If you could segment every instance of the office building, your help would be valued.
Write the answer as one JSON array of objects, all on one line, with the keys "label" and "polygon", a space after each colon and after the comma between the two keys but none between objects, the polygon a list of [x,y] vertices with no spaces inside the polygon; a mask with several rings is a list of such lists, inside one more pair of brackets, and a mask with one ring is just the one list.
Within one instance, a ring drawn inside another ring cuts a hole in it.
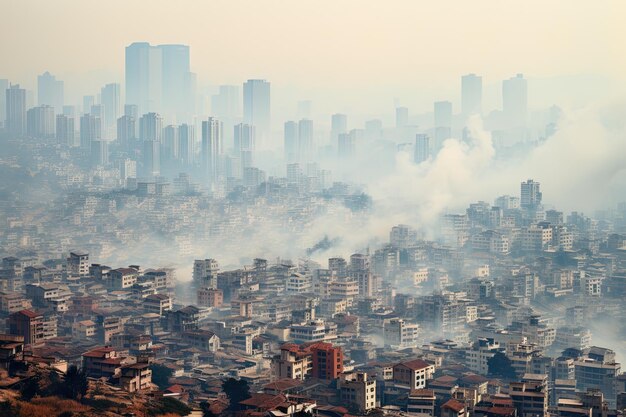
[{"label": "office building", "polygon": [[430,139],[428,135],[424,134],[417,134],[415,139],[414,158],[415,163],[419,164],[429,159],[430,155]]},{"label": "office building", "polygon": [[161,51],[162,67],[162,111],[168,118],[168,120],[179,122],[190,122],[194,106],[193,92],[195,91],[196,77],[190,70],[190,55],[189,46],[185,45],[169,44],[171,45],[158,45],[157,48]]},{"label": "office building", "polygon": [[293,121],[288,121],[284,123],[284,155],[286,162],[291,163],[298,161],[299,157],[298,156],[299,143],[298,134],[298,124]]},{"label": "office building", "polygon": [[344,114],[340,114],[338,113],[331,116],[331,143],[335,143],[338,139],[339,135],[347,133],[347,116]]},{"label": "office building", "polygon": [[189,167],[194,164],[195,156],[195,147],[196,149],[195,140],[196,142],[195,133],[195,126],[187,124],[183,124],[179,126],[179,147],[178,154],[183,166]]},{"label": "office building", "polygon": [[298,157],[300,161],[308,161],[312,159],[314,151],[314,140],[313,121],[308,119],[303,119],[298,122]]},{"label": "office building", "polygon": [[7,98],[6,91],[9,87],[9,83],[7,79],[0,79],[0,129],[5,128],[6,114],[6,103]]},{"label": "office building", "polygon": [[80,143],[76,141],[76,138],[74,122],[74,117],[71,117],[64,114],[56,115],[56,126],[55,130],[56,134],[56,138],[59,144],[71,147],[75,147],[80,146]]},{"label": "office building", "polygon": [[240,90],[239,86],[229,85],[221,85],[219,87],[218,94],[212,96],[211,101],[211,107],[212,113],[221,120],[233,120],[240,116]]},{"label": "office building", "polygon": [[338,157],[342,159],[346,159],[354,157],[356,154],[355,137],[350,133],[341,133],[338,137]]},{"label": "office building", "polygon": [[542,194],[540,190],[540,183],[530,179],[525,182],[521,182],[521,197],[520,201],[522,209],[534,209],[538,208],[541,204],[542,198]]},{"label": "office building", "polygon": [[80,144],[81,148],[89,150],[91,149],[91,142],[102,138],[101,133],[101,124],[100,119],[90,114],[83,114],[80,119]]},{"label": "office building", "polygon": [[163,69],[162,50],[157,47],[144,42],[137,42],[126,47],[125,52],[125,86],[126,92],[125,96],[126,104],[132,104],[137,106],[139,114],[151,112],[158,112],[162,110],[162,87],[163,80],[162,73]]},{"label": "office building", "polygon": [[32,108],[27,111],[27,135],[34,138],[38,138],[43,139],[55,137],[55,117],[54,108],[48,105],[42,105],[37,107]]},{"label": "office building", "polygon": [[247,124],[242,123],[234,126],[234,156],[241,158],[241,166],[243,170],[253,166],[254,162],[255,140],[256,142],[255,134],[256,130],[255,127]]},{"label": "office building", "polygon": [[202,142],[201,151],[202,171],[211,185],[216,182],[220,174],[220,168],[219,170],[221,156],[223,151],[222,134],[223,127],[222,123],[215,118],[209,116],[208,120],[202,122]]},{"label": "office building", "polygon": [[136,138],[136,119],[132,116],[125,115],[117,119],[117,141],[126,149]]},{"label": "office building", "polygon": [[64,103],[64,82],[56,79],[57,78],[48,72],[38,76],[38,106],[46,105],[51,106],[56,113],[61,113]]},{"label": "office building", "polygon": [[12,137],[22,137],[26,132],[26,90],[19,87],[19,83],[11,86],[5,90],[6,105],[6,116],[5,127],[8,134]]},{"label": "office building", "polygon": [[462,89],[461,93],[462,97],[461,99],[462,113],[465,117],[475,114],[482,115],[482,77],[474,74],[467,74],[462,77]]},{"label": "office building", "polygon": [[256,133],[259,141],[259,145],[266,146],[269,140],[271,132],[271,110],[270,87],[270,83],[264,80],[253,79],[245,82],[243,86],[243,122],[256,127]]},{"label": "office building", "polygon": [[101,97],[101,104],[104,108],[103,127],[105,133],[105,137],[110,138],[114,136],[116,129],[116,124],[121,112],[120,85],[117,83],[110,83],[102,87],[100,95]]},{"label": "office building", "polygon": [[528,113],[527,81],[522,74],[517,74],[516,76],[502,82],[503,114],[504,120],[507,128],[520,128],[526,126]]},{"label": "office building", "polygon": [[146,141],[146,140],[155,141],[161,144],[162,138],[162,128],[163,120],[159,113],[148,113],[140,117],[139,123],[139,139]]},{"label": "office building", "polygon": [[91,95],[86,95],[84,96],[83,97],[83,101],[82,112],[84,113],[88,113],[90,112],[92,107],[96,104],[95,96]]},{"label": "office building", "polygon": [[91,141],[91,165],[95,167],[96,166],[103,166],[108,165],[109,160],[108,155],[108,141],[101,139],[97,140]]},{"label": "office building", "polygon": [[160,163],[161,159],[160,155],[161,145],[160,141],[148,139],[143,141],[143,169],[142,173],[144,177],[150,178],[155,177],[160,175],[161,169],[161,165]]},{"label": "office building", "polygon": [[162,146],[162,153],[161,155],[164,161],[171,162],[178,159],[179,155],[179,127],[176,125],[169,125],[163,128],[162,137],[163,141]]},{"label": "office building", "polygon": [[395,109],[396,127],[397,128],[402,128],[408,126],[408,108],[406,107],[398,107]]}]

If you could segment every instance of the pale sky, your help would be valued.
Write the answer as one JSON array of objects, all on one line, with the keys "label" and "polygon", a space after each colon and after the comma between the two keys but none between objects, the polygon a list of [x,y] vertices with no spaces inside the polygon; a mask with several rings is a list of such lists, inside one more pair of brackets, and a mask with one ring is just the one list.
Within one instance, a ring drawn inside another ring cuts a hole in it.
[{"label": "pale sky", "polygon": [[46,70],[71,81],[67,84],[86,85],[114,81],[123,82],[124,47],[134,41],[147,41],[153,43],[183,43],[191,46],[192,68],[202,84],[239,84],[247,78],[266,78],[285,87],[296,86],[305,94],[322,88],[358,91],[369,85],[375,90],[391,88],[444,90],[452,85],[456,90],[460,75],[471,72],[483,75],[486,83],[495,83],[521,72],[531,77],[588,74],[603,76],[622,84],[626,78],[626,0],[523,0],[438,0],[434,1],[304,0],[3,0],[1,6],[0,76],[34,88],[36,76]]}]

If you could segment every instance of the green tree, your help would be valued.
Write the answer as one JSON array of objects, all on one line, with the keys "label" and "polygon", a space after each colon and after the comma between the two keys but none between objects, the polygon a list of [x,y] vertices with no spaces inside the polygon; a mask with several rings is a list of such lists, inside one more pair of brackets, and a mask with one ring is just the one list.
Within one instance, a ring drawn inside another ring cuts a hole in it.
[{"label": "green tree", "polygon": [[62,392],[65,397],[70,399],[79,400],[86,395],[88,388],[88,381],[85,372],[81,370],[74,365],[69,367],[69,368],[65,376],[65,382],[63,385]]},{"label": "green tree", "polygon": [[152,372],[152,382],[156,384],[161,390],[168,388],[170,386],[169,382],[169,378],[171,377],[173,373],[172,369],[162,365],[158,364],[151,364],[150,368]]},{"label": "green tree", "polygon": [[514,368],[513,368],[511,360],[502,352],[496,352],[494,356],[488,360],[488,371],[491,376],[502,378],[506,380],[514,380],[517,376]]},{"label": "green tree", "polygon": [[250,388],[246,380],[238,380],[233,378],[229,378],[222,383],[222,389],[229,399],[230,404],[229,406],[229,410],[234,410],[236,411],[242,409],[240,402],[250,398]]}]

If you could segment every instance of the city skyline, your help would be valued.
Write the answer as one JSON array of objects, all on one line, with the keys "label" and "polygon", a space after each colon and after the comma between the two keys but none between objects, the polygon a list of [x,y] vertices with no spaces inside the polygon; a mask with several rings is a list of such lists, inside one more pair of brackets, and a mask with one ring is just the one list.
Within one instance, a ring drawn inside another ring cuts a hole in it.
[{"label": "city skyline", "polygon": [[626,417],[626,140],[625,1],[411,0],[112,0],[108,2],[9,0],[1,6],[0,67],[0,417],[612,417]]},{"label": "city skyline", "polygon": [[[191,46],[191,68],[198,76],[198,86],[239,84],[250,78],[264,78],[272,81],[281,95],[295,90],[295,99],[311,99],[326,109],[334,91],[340,92],[340,111],[363,106],[366,95],[391,102],[395,98],[415,108],[414,94],[418,91],[430,101],[441,100],[436,96],[461,74],[472,72],[483,75],[486,90],[485,101],[492,102],[488,87],[519,72],[540,80],[562,76],[568,88],[597,99],[609,91],[623,91],[625,86],[626,60],[619,52],[619,39],[624,32],[616,20],[625,6],[619,1],[606,1],[602,5],[532,2],[516,3],[507,8],[492,0],[477,8],[467,3],[450,2],[418,8],[413,2],[400,2],[391,8],[372,2],[357,9],[352,1],[337,4],[306,2],[279,7],[274,3],[261,8],[254,3],[239,1],[228,4],[221,2],[191,2],[186,22],[178,15],[166,14],[172,24],[163,26],[159,35],[139,20],[130,27],[122,22],[147,12],[138,3],[124,4],[124,16],[114,16],[114,3],[92,23],[96,25],[119,24],[120,29],[103,39],[97,30],[89,39],[90,48],[80,39],[69,39],[69,33],[46,30],[50,45],[43,49],[19,26],[4,25],[15,41],[0,43],[0,53],[13,58],[6,61],[2,75],[33,90],[38,75],[47,70],[61,78],[73,79],[66,86],[68,96],[77,98],[87,90],[95,91],[107,82],[123,82],[124,48],[133,42],[145,41],[154,44],[183,44]],[[5,15],[15,21],[25,13],[45,27],[49,22],[43,16],[54,16],[65,7],[49,9],[49,3],[35,6],[34,2],[9,2]],[[282,14],[284,27],[264,27],[262,18],[269,13]],[[168,6],[158,1],[148,14],[157,22],[164,21]],[[68,0],[66,6],[75,11],[76,23],[83,24],[79,17],[88,12],[85,4]],[[193,23],[205,13],[223,17],[207,28]],[[389,26],[379,38],[372,38],[370,28],[378,18]],[[538,101],[544,93],[546,102],[554,97],[544,81],[534,95]],[[233,29],[244,24],[255,39],[251,44]],[[324,25],[315,26],[312,20],[295,19],[308,13],[319,18]],[[342,22],[352,17],[362,17],[346,31]],[[16,52],[16,47],[28,48],[32,53],[25,56]],[[438,42],[409,43],[411,39],[431,40],[434,35]],[[559,15],[558,32],[549,17],[553,15]],[[463,53],[446,53],[464,44]],[[285,60],[281,51],[290,51],[291,60]],[[84,60],[72,59],[82,49]],[[533,31],[526,30],[526,21],[533,22]],[[418,102],[420,108],[428,109],[427,102]]]}]

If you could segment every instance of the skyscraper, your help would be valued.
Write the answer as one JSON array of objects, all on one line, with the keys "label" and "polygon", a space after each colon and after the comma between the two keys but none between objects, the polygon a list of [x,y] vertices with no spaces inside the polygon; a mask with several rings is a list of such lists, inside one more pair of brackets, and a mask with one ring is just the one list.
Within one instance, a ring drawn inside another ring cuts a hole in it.
[{"label": "skyscraper", "polygon": [[139,114],[137,105],[131,104],[125,104],[124,107],[124,115],[133,117],[136,120],[140,119],[139,118]]},{"label": "skyscraper", "polygon": [[6,120],[5,124],[8,134],[13,137],[20,137],[26,133],[26,90],[19,87],[19,83],[15,85],[11,85],[5,92],[6,102]]},{"label": "skyscraper", "polygon": [[298,124],[293,121],[288,121],[284,123],[284,156],[287,163],[292,163],[298,161]]},{"label": "skyscraper", "polygon": [[503,108],[503,114],[506,125],[509,128],[518,128],[525,127],[527,119],[528,108],[527,97],[527,83],[522,74],[518,74],[514,77],[503,81],[502,86]]},{"label": "skyscraper", "polygon": [[243,122],[247,124],[255,126],[258,139],[266,145],[270,137],[271,129],[271,111],[270,88],[270,83],[264,80],[247,80],[243,86]]},{"label": "skyscraper", "polygon": [[160,163],[160,151],[161,145],[159,141],[155,140],[143,140],[143,176],[150,178],[155,177],[160,175],[161,168]]},{"label": "skyscraper", "polygon": [[136,138],[136,134],[137,130],[136,125],[136,120],[133,116],[125,115],[117,119],[117,140],[123,148],[127,148]]},{"label": "skyscraper", "polygon": [[176,125],[168,125],[163,129],[162,138],[163,136],[162,155],[162,159],[171,163],[178,158],[179,144],[179,127]]},{"label": "skyscraper", "polygon": [[345,159],[353,157],[355,154],[355,139],[353,134],[347,133],[342,133],[338,135],[338,158]]},{"label": "skyscraper", "polygon": [[182,163],[184,167],[189,167],[193,165],[195,156],[195,126],[187,124],[182,124],[179,128],[179,154]]},{"label": "skyscraper", "polygon": [[101,104],[103,105],[104,109],[103,127],[106,133],[105,137],[113,137],[116,127],[117,120],[120,116],[121,109],[120,92],[120,85],[116,83],[110,83],[102,87],[101,92]]},{"label": "skyscraper", "polygon": [[88,113],[82,115],[80,119],[80,144],[81,148],[89,150],[91,149],[91,141],[101,140],[101,124],[100,119]]},{"label": "skyscraper", "polygon": [[417,134],[415,139],[414,160],[417,164],[421,163],[429,159],[430,153],[430,138],[425,134]]},{"label": "skyscraper", "polygon": [[87,95],[83,96],[83,103],[82,112],[83,114],[88,113],[91,111],[91,107],[96,104],[95,103],[95,97],[92,95]]},{"label": "skyscraper", "polygon": [[53,138],[55,135],[55,117],[54,108],[48,105],[42,105],[29,109],[27,112],[27,135],[34,138]]},{"label": "skyscraper", "polygon": [[309,161],[313,157],[314,147],[314,140],[313,121],[308,119],[303,119],[298,122],[298,156],[300,161]]},{"label": "skyscraper", "polygon": [[397,107],[396,110],[396,128],[402,128],[407,126],[408,124],[408,108],[406,107]]},{"label": "skyscraper", "polygon": [[62,145],[72,147],[80,146],[80,143],[76,143],[75,136],[74,118],[63,114],[61,114],[56,116],[56,130],[55,128],[57,142]]},{"label": "skyscraper", "polygon": [[451,137],[452,133],[452,103],[448,101],[439,101],[434,103],[434,153],[438,152],[442,145],[443,141]]},{"label": "skyscraper", "polygon": [[38,76],[38,105],[48,105],[52,107],[56,113],[61,113],[64,103],[64,82],[56,79],[57,78],[48,72]]},{"label": "skyscraper", "polygon": [[140,114],[151,112],[160,112],[169,121],[190,121],[194,108],[195,101],[193,95],[195,90],[196,78],[195,74],[190,71],[190,58],[189,45],[159,45],[153,46],[145,42],[136,42],[126,47],[125,58],[126,104],[136,104]]},{"label": "skyscraper", "polygon": [[344,114],[333,114],[331,117],[331,143],[335,143],[338,139],[340,134],[347,133],[347,116]]},{"label": "skyscraper", "polygon": [[157,112],[161,110],[162,90],[163,77],[162,76],[162,50],[145,42],[137,42],[126,47],[125,52],[125,75],[126,103],[137,105],[139,114],[151,112]]},{"label": "skyscraper", "polygon": [[0,128],[3,128],[5,126],[6,116],[6,91],[9,87],[9,83],[7,79],[0,79]]},{"label": "skyscraper", "polygon": [[108,154],[108,141],[100,139],[102,140],[95,140],[91,142],[91,165],[95,167],[96,166],[103,166],[107,165],[109,161]]},{"label": "skyscraper", "polygon": [[530,179],[526,181],[521,183],[521,200],[520,198],[521,207],[525,209],[534,209],[538,208],[541,204],[542,198],[542,194],[540,190],[540,183]]},{"label": "skyscraper", "polygon": [[482,114],[482,77],[472,74],[467,74],[462,77],[462,90],[461,92],[462,112],[465,117],[474,114]]},{"label": "skyscraper", "polygon": [[231,85],[220,85],[218,94],[212,96],[211,101],[211,109],[213,114],[221,120],[233,120],[240,116],[240,104],[241,100],[240,95],[240,87]]},{"label": "skyscraper", "polygon": [[177,122],[190,120],[194,102],[192,92],[195,88],[195,75],[190,72],[190,55],[189,46],[177,44],[157,45],[161,51],[162,63],[162,110],[165,115],[175,117]]},{"label": "skyscraper", "polygon": [[222,123],[215,118],[209,116],[208,120],[202,122],[202,146],[201,150],[202,166],[202,170],[210,184],[214,184],[218,179],[220,172],[219,168],[220,160],[223,151],[222,136],[222,132],[223,128]]},{"label": "skyscraper", "polygon": [[241,164],[243,171],[246,168],[253,166],[254,153],[255,147],[255,127],[247,124],[242,123],[234,126],[234,152],[235,156],[239,156],[241,159]]},{"label": "skyscraper", "polygon": [[90,114],[97,118],[100,124],[99,130],[101,131],[100,138],[109,140],[110,138],[109,134],[104,127],[104,119],[106,115],[106,110],[102,104],[93,104],[90,110]]},{"label": "skyscraper", "polygon": [[144,141],[148,140],[155,141],[161,144],[162,132],[162,117],[157,113],[152,112],[145,114],[140,118],[139,127],[140,135],[139,133],[139,138]]}]

